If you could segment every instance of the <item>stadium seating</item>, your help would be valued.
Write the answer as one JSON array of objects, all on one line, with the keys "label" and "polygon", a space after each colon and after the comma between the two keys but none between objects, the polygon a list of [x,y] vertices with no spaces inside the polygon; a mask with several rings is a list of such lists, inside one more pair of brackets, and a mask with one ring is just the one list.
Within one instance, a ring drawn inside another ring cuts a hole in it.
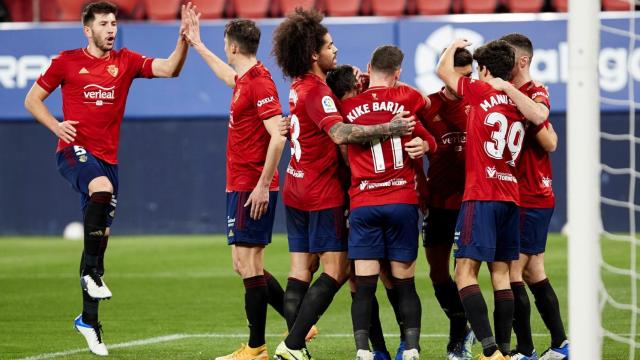
[{"label": "stadium seating", "polygon": [[425,15],[437,15],[448,14],[450,10],[451,6],[451,0],[417,0],[416,5],[418,14]]},{"label": "stadium seating", "polygon": [[498,0],[463,0],[463,9],[465,13],[494,13],[498,4]]},{"label": "stadium seating", "polygon": [[149,20],[172,20],[177,18],[178,16],[181,0],[144,0],[146,10]]},{"label": "stadium seating", "polygon": [[109,0],[113,3],[118,6],[119,12],[118,18],[121,19],[123,18],[135,20],[140,20],[144,18],[144,6],[141,0]]},{"label": "stadium seating", "polygon": [[406,7],[406,0],[396,0],[392,1],[384,0],[372,0],[371,4],[372,8],[373,14],[379,16],[399,16],[403,15]]},{"label": "stadium seating", "polygon": [[57,18],[58,21],[80,21],[81,13],[82,10],[87,1],[88,0],[57,0],[57,6],[59,10]]},{"label": "stadium seating", "polygon": [[234,9],[237,17],[242,18],[262,18],[267,17],[270,5],[270,0],[233,0]]},{"label": "stadium seating", "polygon": [[603,10],[608,11],[628,11],[633,8],[631,8],[631,1],[635,1],[633,0],[603,0],[602,2]]},{"label": "stadium seating", "polygon": [[361,2],[360,0],[326,0],[325,6],[328,16],[357,16],[360,8]]},{"label": "stadium seating", "polygon": [[533,13],[540,12],[544,4],[544,0],[529,0],[525,1],[519,0],[508,0],[507,3],[510,12],[517,13]]},{"label": "stadium seating", "polygon": [[561,12],[567,12],[568,8],[568,0],[552,0],[552,4],[556,11]]},{"label": "stadium seating", "polygon": [[[197,9],[202,15],[200,16],[204,19],[217,19],[222,17],[226,2],[225,0],[190,0],[197,8]],[[184,0],[184,4],[188,3],[189,0]]]},{"label": "stadium seating", "polygon": [[278,9],[279,9],[278,13],[283,16],[294,11],[296,7],[301,7],[307,9],[313,8],[316,4],[316,0],[278,0],[277,2],[279,6]]}]

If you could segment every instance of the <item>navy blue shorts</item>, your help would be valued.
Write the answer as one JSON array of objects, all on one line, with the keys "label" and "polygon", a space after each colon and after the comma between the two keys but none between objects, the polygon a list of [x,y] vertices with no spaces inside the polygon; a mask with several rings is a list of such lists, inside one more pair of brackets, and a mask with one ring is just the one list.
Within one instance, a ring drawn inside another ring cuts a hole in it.
[{"label": "navy blue shorts", "polygon": [[346,209],[343,206],[315,211],[306,211],[287,206],[285,206],[286,212],[289,252],[316,253],[346,251],[347,247]]},{"label": "navy blue shorts", "polygon": [[548,230],[551,218],[555,208],[520,208],[520,252],[529,255],[536,255],[545,252]]},{"label": "navy blue shorts", "polygon": [[88,186],[91,181],[97,177],[106,176],[111,183],[114,190],[110,204],[107,221],[107,227],[111,227],[115,214],[115,209],[117,204],[118,184],[118,165],[113,165],[93,156],[91,153],[81,146],[70,146],[63,149],[57,153],[57,162],[58,170],[63,177],[68,181],[75,190],[81,194],[81,208],[83,216],[90,198],[89,193]]},{"label": "navy blue shorts", "polygon": [[407,262],[415,261],[417,257],[419,237],[419,213],[417,205],[403,204],[387,204],[389,205],[359,207],[352,210],[349,220],[350,225],[349,244],[349,258],[358,260],[373,259],[386,259],[394,261]]},{"label": "navy blue shorts", "polygon": [[226,192],[227,216],[227,239],[229,245],[235,244],[256,245],[266,245],[270,243],[272,239],[272,232],[278,195],[278,191],[270,191],[267,211],[260,219],[255,220],[250,217],[251,206],[244,206],[252,192]]},{"label": "navy blue shorts", "polygon": [[424,217],[422,229],[424,247],[433,247],[447,245],[451,246],[453,244],[455,229],[458,217],[459,210],[436,208],[429,208],[427,216]]},{"label": "navy blue shorts", "polygon": [[470,258],[475,260],[487,262],[515,260],[519,258],[519,209],[517,205],[511,202],[493,201],[465,201],[462,205],[456,226],[454,239],[455,243],[454,257],[459,258]]}]

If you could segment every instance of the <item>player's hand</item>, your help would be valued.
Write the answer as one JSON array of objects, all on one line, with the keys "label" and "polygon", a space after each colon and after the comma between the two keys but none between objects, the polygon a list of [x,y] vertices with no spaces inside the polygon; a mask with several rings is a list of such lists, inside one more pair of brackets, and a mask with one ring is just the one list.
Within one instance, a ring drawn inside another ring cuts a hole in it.
[{"label": "player's hand", "polygon": [[392,119],[389,125],[390,135],[393,136],[400,136],[409,135],[412,133],[416,123],[415,120],[415,116],[411,115],[410,117],[408,111],[404,111],[395,115]]},{"label": "player's hand", "polygon": [[281,136],[285,136],[288,139],[290,139],[290,129],[291,125],[290,116],[286,116],[286,117],[283,116],[279,122],[278,127],[279,125],[279,132]]},{"label": "player's hand", "polygon": [[487,81],[486,82],[490,85],[496,90],[501,91],[505,91],[511,84],[507,81],[504,80],[500,78],[495,77]]},{"label": "player's hand", "polygon": [[184,35],[187,40],[192,47],[201,43],[200,30],[199,20],[201,16],[201,13],[197,12],[195,6],[188,10],[187,25],[188,23],[187,30]]},{"label": "player's hand", "polygon": [[455,49],[460,48],[464,48],[471,45],[472,43],[465,39],[459,38],[453,41],[450,46],[454,48]]},{"label": "player's hand", "polygon": [[413,159],[422,157],[429,149],[429,146],[427,142],[423,140],[419,137],[415,137],[410,141],[405,144],[405,149],[411,158]]},{"label": "player's hand", "polygon": [[269,197],[269,191],[268,187],[264,187],[258,184],[251,193],[247,201],[244,205],[244,207],[251,206],[250,211],[250,217],[254,220],[258,220],[266,213],[268,209]]},{"label": "player's hand", "polygon": [[181,18],[180,16],[181,23],[180,21],[179,35],[182,39],[186,41],[185,33],[187,32],[188,26],[188,21],[189,12],[188,12],[192,5],[190,1],[189,3],[181,5]]},{"label": "player's hand", "polygon": [[55,128],[54,127],[54,132],[56,136],[67,143],[70,143],[74,141],[76,136],[76,130],[74,126],[79,123],[79,121],[65,120],[66,121],[59,122]]}]

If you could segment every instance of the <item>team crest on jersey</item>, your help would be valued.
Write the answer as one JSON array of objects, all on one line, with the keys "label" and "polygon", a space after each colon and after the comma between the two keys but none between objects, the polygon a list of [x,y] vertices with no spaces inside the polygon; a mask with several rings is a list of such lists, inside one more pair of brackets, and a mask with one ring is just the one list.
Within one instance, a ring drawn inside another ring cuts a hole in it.
[{"label": "team crest on jersey", "polygon": [[116,66],[112,64],[107,66],[107,71],[111,76],[116,77],[117,77],[119,70]]},{"label": "team crest on jersey", "polygon": [[337,108],[334,101],[333,100],[330,96],[324,96],[322,99],[322,104],[323,108],[326,113],[332,113],[337,112]]},{"label": "team crest on jersey", "polygon": [[83,163],[85,163],[87,160],[87,155],[80,155],[78,158],[79,161]]},{"label": "team crest on jersey", "polygon": [[378,100],[377,95],[377,93],[372,93],[371,96],[372,94],[372,99],[374,100]]},{"label": "team crest on jersey", "polygon": [[542,177],[542,183],[544,187],[549,188],[552,186],[552,179],[548,177]]}]

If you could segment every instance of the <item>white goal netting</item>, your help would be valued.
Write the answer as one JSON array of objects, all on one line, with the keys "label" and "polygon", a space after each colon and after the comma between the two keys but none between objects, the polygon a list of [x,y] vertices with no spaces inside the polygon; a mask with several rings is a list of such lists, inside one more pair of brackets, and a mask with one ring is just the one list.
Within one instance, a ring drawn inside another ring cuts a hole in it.
[{"label": "white goal netting", "polygon": [[638,291],[640,278],[638,252],[640,241],[637,228],[640,217],[640,168],[637,157],[640,146],[640,133],[637,129],[639,116],[640,96],[637,88],[640,77],[640,53],[638,28],[638,13],[634,11],[636,3],[631,0],[629,13],[615,18],[602,14],[600,22],[600,37],[607,40],[607,45],[601,47],[598,64],[600,84],[600,100],[602,111],[600,115],[600,163],[602,235],[600,242],[600,266],[599,301],[602,331],[602,359],[640,359],[640,339],[637,333],[640,311],[638,300]]}]

